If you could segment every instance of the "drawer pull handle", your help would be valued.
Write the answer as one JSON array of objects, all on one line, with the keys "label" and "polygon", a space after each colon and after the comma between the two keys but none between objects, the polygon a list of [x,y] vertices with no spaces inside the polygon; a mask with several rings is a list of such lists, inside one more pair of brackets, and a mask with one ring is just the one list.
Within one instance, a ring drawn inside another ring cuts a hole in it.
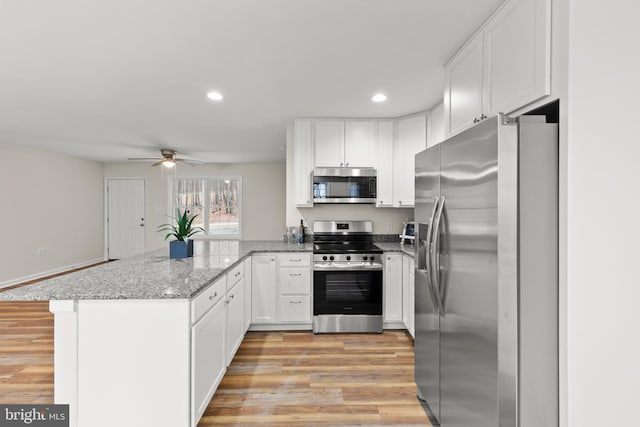
[{"label": "drawer pull handle", "polygon": [[290,273],[290,275],[289,273],[290,277],[295,277],[302,276],[302,273]]},{"label": "drawer pull handle", "polygon": [[293,262],[300,262],[303,260],[301,259],[291,259],[288,261]]},{"label": "drawer pull handle", "polygon": [[232,294],[231,293],[230,298],[234,298],[234,294]]},{"label": "drawer pull handle", "polygon": [[291,305],[292,304],[300,304],[303,302],[301,301],[289,301]]},{"label": "drawer pull handle", "polygon": [[239,276],[241,273],[240,272],[236,272],[235,275],[235,277]]},{"label": "drawer pull handle", "polygon": [[210,301],[214,299],[218,295],[217,292],[214,292],[214,295],[210,295],[209,298]]}]

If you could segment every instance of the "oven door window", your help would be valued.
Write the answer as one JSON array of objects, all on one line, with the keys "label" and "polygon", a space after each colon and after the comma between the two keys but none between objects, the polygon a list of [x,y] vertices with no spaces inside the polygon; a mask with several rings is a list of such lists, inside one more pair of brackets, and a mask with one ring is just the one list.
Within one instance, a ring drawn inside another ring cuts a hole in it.
[{"label": "oven door window", "polygon": [[314,315],[333,314],[355,314],[382,315],[382,271],[314,271]]}]

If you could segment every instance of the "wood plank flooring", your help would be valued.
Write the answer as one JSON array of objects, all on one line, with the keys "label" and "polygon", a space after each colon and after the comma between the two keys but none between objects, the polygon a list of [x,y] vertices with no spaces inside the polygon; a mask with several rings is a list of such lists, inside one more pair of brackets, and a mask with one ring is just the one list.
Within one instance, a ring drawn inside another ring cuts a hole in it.
[{"label": "wood plank flooring", "polygon": [[413,377],[413,345],[403,331],[387,331],[383,334],[340,334],[314,335],[310,332],[249,332],[197,427],[226,425],[233,426],[258,425],[279,426],[344,425],[431,425],[415,395],[416,389]]},{"label": "wood plank flooring", "polygon": [[[267,426],[364,425],[431,425],[415,396],[415,385],[413,379],[413,345],[403,331],[387,331],[382,335],[374,334],[314,335],[310,332],[252,332],[248,333],[198,426],[240,426],[263,425]],[[48,302],[0,302],[0,403],[53,403],[53,316],[48,310]]]},{"label": "wood plank flooring", "polygon": [[53,402],[53,314],[48,311],[48,302],[0,302],[0,404],[44,404]]}]

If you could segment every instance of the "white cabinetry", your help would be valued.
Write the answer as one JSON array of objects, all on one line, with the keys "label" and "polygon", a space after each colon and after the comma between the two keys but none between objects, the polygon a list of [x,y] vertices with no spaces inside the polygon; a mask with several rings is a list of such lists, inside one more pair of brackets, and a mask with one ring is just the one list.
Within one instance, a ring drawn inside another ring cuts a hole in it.
[{"label": "white cabinetry", "polygon": [[252,323],[255,324],[276,322],[276,305],[277,279],[276,256],[272,254],[265,255],[252,255]]},{"label": "white cabinetry", "polygon": [[446,134],[450,135],[465,129],[478,122],[482,118],[482,87],[483,35],[481,31],[467,42],[463,47],[445,66],[445,92],[444,97]]},{"label": "white cabinetry", "polygon": [[550,93],[550,0],[511,0],[506,2],[485,24],[445,65],[445,90],[444,97],[445,131],[447,135],[455,134],[490,116],[500,113],[509,113],[534,101]]},{"label": "white cabinetry", "polygon": [[311,254],[301,253],[278,254],[279,278],[278,320],[285,323],[294,322],[311,322],[311,301],[310,297],[311,287]]},{"label": "white cabinetry", "polygon": [[293,165],[293,189],[296,207],[309,207],[313,206],[312,191],[312,174],[314,165],[313,138],[313,121],[309,119],[295,119],[294,124]]},{"label": "white cabinetry", "polygon": [[403,271],[402,258],[402,254],[396,253],[384,253],[384,322],[402,322],[403,318],[402,313],[403,306],[402,305],[402,275]]},{"label": "white cabinetry", "polygon": [[402,283],[403,297],[403,321],[405,326],[413,338],[415,336],[414,320],[415,314],[414,300],[415,298],[415,282],[414,259],[405,254],[402,259],[403,267]]},{"label": "white cabinetry", "polygon": [[252,317],[252,265],[251,256],[244,261],[244,270],[245,274],[244,281],[244,323],[243,334],[250,328]]},{"label": "white cabinetry", "polygon": [[500,113],[509,113],[550,93],[550,0],[511,0],[504,5],[490,20],[483,29],[484,59],[483,110],[488,116]]},{"label": "white cabinetry", "polygon": [[375,166],[374,157],[375,141],[374,136],[375,124],[374,120],[329,120],[317,119],[314,123],[315,167],[371,167]]},{"label": "white cabinetry", "polygon": [[228,366],[231,362],[244,337],[244,313],[245,305],[244,300],[245,296],[244,275],[244,263],[242,263],[232,270],[227,276],[227,289],[226,302],[228,306],[227,327],[226,365]]},{"label": "white cabinetry", "polygon": [[225,349],[227,326],[227,306],[224,294],[226,287],[226,277],[218,280],[192,302],[192,318],[196,317],[196,321],[191,328],[191,407],[192,425],[195,426],[202,415],[221,380],[226,370]]},{"label": "white cabinetry", "polygon": [[394,135],[394,120],[379,120],[377,123],[377,197],[376,206],[381,207],[392,207],[394,202],[393,199],[393,184],[394,180],[393,171],[393,157]]},{"label": "white cabinetry", "polygon": [[253,255],[252,281],[253,301],[252,305],[253,313],[252,328],[257,329],[268,329],[270,324],[281,328],[283,324],[290,328],[300,329],[302,323],[304,329],[311,329],[311,254],[301,252],[293,252],[291,253],[284,253],[260,255]]},{"label": "white cabinetry", "polygon": [[399,207],[414,207],[415,169],[415,155],[420,152],[426,149],[426,141],[427,119],[426,113],[421,113],[400,118],[397,121],[397,137],[394,144],[394,171],[393,190],[394,206]]}]

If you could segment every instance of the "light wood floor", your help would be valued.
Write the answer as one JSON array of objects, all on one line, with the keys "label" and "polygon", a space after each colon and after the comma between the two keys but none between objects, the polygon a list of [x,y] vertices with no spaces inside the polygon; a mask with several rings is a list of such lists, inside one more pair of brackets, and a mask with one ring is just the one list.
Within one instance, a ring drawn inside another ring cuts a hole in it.
[{"label": "light wood floor", "polygon": [[[411,341],[401,331],[387,331],[383,334],[314,335],[309,332],[252,332],[248,333],[198,427],[229,425],[303,426],[324,425],[342,426],[347,425],[431,425],[415,396],[415,385],[413,379],[413,349]],[[0,302],[0,403],[53,403],[53,316],[48,310],[48,302]]]}]

